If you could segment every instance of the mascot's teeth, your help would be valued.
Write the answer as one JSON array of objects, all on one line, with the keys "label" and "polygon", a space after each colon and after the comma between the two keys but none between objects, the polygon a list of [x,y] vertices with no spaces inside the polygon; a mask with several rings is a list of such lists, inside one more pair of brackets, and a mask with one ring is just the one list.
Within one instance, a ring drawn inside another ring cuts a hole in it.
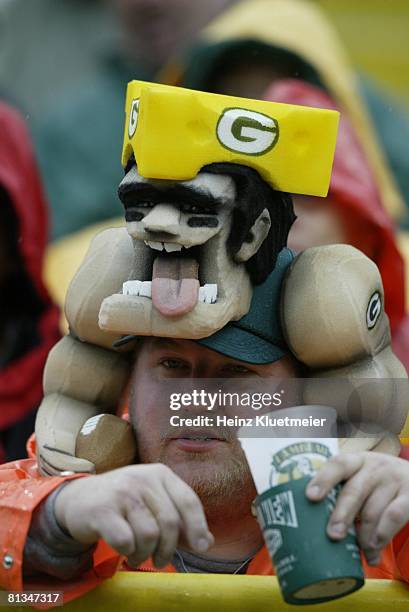
[{"label": "mascot's teeth", "polygon": [[168,252],[178,252],[182,250],[182,245],[174,243],[159,242],[149,241],[144,241],[146,245],[153,249],[160,251],[166,250],[164,251]]},{"label": "mascot's teeth", "polygon": [[207,304],[214,304],[217,300],[217,293],[218,289],[217,284],[206,284],[199,288],[199,294],[198,301],[203,302]]},{"label": "mascot's teeth", "polygon": [[151,298],[151,288],[152,282],[150,281],[145,281],[141,283],[141,288],[139,294],[142,297],[146,297]]},{"label": "mascot's teeth", "polygon": [[130,280],[132,281],[127,281],[123,283],[123,289],[122,287],[123,295],[139,295],[140,289],[142,282],[137,280]]},{"label": "mascot's teeth", "polygon": [[[123,295],[130,295],[151,298],[152,281],[145,281],[131,280],[123,283]],[[198,301],[208,304],[214,304],[217,300],[217,293],[218,291],[217,284],[206,284],[199,288],[199,292]]]},{"label": "mascot's teeth", "polygon": [[144,241],[146,245],[153,249],[161,251],[164,249],[164,246],[162,242]]},{"label": "mascot's teeth", "polygon": [[151,281],[143,281],[134,280],[132,281],[127,281],[123,283],[123,295],[129,295],[145,297],[151,298]]},{"label": "mascot's teeth", "polygon": [[182,245],[174,243],[166,243],[165,241],[164,246],[165,250],[168,252],[172,252],[181,251],[182,249]]}]

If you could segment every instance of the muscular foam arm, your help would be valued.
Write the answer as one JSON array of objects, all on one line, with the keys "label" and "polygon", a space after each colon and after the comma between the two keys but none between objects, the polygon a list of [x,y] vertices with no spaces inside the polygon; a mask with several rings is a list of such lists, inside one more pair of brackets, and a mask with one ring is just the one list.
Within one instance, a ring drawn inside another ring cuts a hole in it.
[{"label": "muscular foam arm", "polygon": [[[130,366],[129,354],[113,350],[112,345],[119,335],[101,331],[98,325],[98,316],[100,305],[104,298],[119,289],[132,268],[133,256],[132,242],[124,228],[104,231],[93,240],[83,263],[72,281],[67,294],[66,313],[72,334],[62,339],[49,354],[44,375],[44,399],[39,409],[36,424],[37,453],[40,469],[45,473],[57,474],[63,471],[86,472],[95,471],[95,464],[83,458],[76,457],[76,445],[79,432],[89,418],[102,413],[115,413],[119,399],[128,379]],[[124,425],[118,424],[121,432]],[[128,351],[133,345],[127,345]]]},{"label": "muscular foam arm", "polygon": [[71,331],[81,340],[111,350],[113,344],[120,336],[116,333],[101,329],[98,323],[100,308],[104,299],[113,294],[121,293],[123,284],[131,275],[134,263],[134,252],[132,240],[125,228],[114,228],[102,232],[94,238],[83,262],[71,282],[67,293],[65,305],[65,312]]},{"label": "muscular foam arm", "polygon": [[114,413],[120,396],[126,384],[129,374],[130,362],[128,356],[81,342],[70,336],[66,336],[50,351],[44,374],[44,389],[45,397],[39,409],[36,421],[36,433],[39,465],[44,473],[58,474],[62,471],[87,472],[94,471],[95,466],[88,461],[76,457],[76,445],[78,433],[89,418],[101,413]]},{"label": "muscular foam arm", "polygon": [[294,355],[311,370],[311,379],[305,390],[304,401],[309,404],[328,404],[337,408],[341,420],[363,424],[366,432],[365,424],[376,424],[394,434],[400,434],[407,416],[408,404],[405,393],[399,392],[408,373],[390,349],[390,332],[388,318],[384,311],[383,287],[379,271],[375,264],[357,249],[347,245],[330,245],[325,247],[309,248],[296,258],[290,268],[283,287],[282,300],[282,322],[287,342]]},{"label": "muscular foam arm", "polygon": [[98,347],[79,340],[69,335],[65,337],[56,344],[49,354],[45,369],[43,383],[45,396],[56,393],[93,405],[101,412],[112,412],[116,406],[120,395],[128,379],[130,366],[130,360],[129,355]]}]

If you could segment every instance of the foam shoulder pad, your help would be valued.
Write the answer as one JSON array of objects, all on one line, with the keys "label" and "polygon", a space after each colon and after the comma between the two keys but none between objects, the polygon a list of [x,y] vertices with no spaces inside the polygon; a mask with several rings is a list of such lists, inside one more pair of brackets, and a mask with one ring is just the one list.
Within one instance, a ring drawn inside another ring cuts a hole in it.
[{"label": "foam shoulder pad", "polygon": [[67,292],[65,307],[65,312],[70,328],[79,339],[107,348],[112,349],[112,343],[121,336],[101,329],[98,324],[98,317],[102,301],[107,297],[117,293],[121,293],[123,284],[129,277],[133,268],[134,252],[132,240],[125,228],[112,228],[102,232],[93,239],[83,262],[71,282]]},{"label": "foam shoulder pad", "polygon": [[283,329],[288,345],[295,356],[308,367],[319,368],[347,365],[370,355],[375,355],[390,343],[389,321],[384,311],[384,293],[380,274],[376,265],[360,251],[349,245],[330,245],[308,249],[295,258],[288,271],[283,286],[281,306],[281,313]]},{"label": "foam shoulder pad", "polygon": [[82,342],[70,336],[66,336],[55,345],[48,355],[44,373],[44,391],[45,395],[57,393],[88,404],[93,404],[105,412],[113,412],[117,405],[122,391],[125,386],[130,373],[131,363],[128,355],[115,352]]}]

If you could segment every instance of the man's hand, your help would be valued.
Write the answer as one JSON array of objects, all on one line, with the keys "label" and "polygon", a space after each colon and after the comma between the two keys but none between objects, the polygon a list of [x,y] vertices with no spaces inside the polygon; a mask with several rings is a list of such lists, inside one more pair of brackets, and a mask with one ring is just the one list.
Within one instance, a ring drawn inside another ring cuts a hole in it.
[{"label": "man's hand", "polygon": [[367,560],[370,565],[377,565],[380,560],[380,552],[394,536],[409,520],[409,462],[392,456],[374,452],[362,452],[341,454],[331,458],[318,472],[306,488],[306,496],[313,501],[318,501],[324,498],[336,484],[346,481],[339,495],[327,527],[327,533],[333,540],[342,540],[347,534],[347,530],[353,523],[355,518],[359,512],[361,522],[358,533],[358,540]]},{"label": "man's hand", "polygon": [[66,485],[56,498],[55,507],[56,521],[76,540],[83,543],[95,543],[101,538],[119,553],[128,557],[129,563],[136,566],[152,555],[156,567],[162,567],[171,561],[179,540],[183,538],[190,547],[199,553],[207,550],[215,542],[209,530],[201,503],[195,492],[169,468],[162,464],[128,466],[101,475],[78,479]]}]

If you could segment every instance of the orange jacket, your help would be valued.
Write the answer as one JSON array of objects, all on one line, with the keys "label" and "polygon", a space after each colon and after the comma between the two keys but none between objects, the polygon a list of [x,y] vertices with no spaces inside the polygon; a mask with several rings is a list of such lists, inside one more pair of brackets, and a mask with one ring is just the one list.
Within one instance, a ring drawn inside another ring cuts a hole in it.
[{"label": "orange jacket", "polygon": [[[92,589],[105,579],[110,578],[118,570],[133,571],[117,553],[101,540],[94,553],[94,567],[79,578],[63,582],[51,577],[35,578],[23,581],[22,572],[23,554],[26,538],[30,525],[33,512],[40,502],[65,480],[85,476],[79,475],[64,477],[39,477],[35,459],[27,459],[0,466],[0,588],[8,590],[48,590],[52,589],[64,591],[64,599],[65,603],[78,597]],[[407,525],[383,551],[381,563],[375,568],[367,566],[363,558],[364,571],[367,578],[409,581],[409,525]],[[253,575],[275,575],[266,547],[263,547],[250,563],[246,573]],[[175,568],[171,564],[158,571],[150,559],[139,567],[136,571],[175,572]]]}]

